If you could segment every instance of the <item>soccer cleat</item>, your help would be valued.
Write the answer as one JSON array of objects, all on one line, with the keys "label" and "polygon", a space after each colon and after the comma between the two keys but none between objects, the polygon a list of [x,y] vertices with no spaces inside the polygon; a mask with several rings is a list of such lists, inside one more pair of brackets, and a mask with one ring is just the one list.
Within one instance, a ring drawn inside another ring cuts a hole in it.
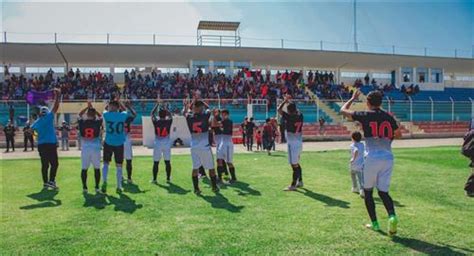
[{"label": "soccer cleat", "polygon": [[466,192],[466,196],[470,197],[474,197],[474,191],[466,191],[465,194]]},{"label": "soccer cleat", "polygon": [[44,183],[43,185],[43,189],[48,189],[49,187],[48,183]]},{"label": "soccer cleat", "polygon": [[154,179],[149,182],[156,185],[158,184],[157,180]]},{"label": "soccer cleat", "polygon": [[397,232],[398,219],[397,216],[393,215],[389,217],[389,229],[388,227],[389,232],[388,232],[390,236],[392,236],[396,234]]},{"label": "soccer cleat", "polygon": [[166,181],[166,183],[171,183],[171,178],[167,178]]},{"label": "soccer cleat", "polygon": [[102,193],[106,193],[107,191],[107,183],[105,182],[104,181],[101,187],[101,189]]},{"label": "soccer cleat", "polygon": [[99,188],[95,188],[96,195],[97,194],[101,192]]},{"label": "soccer cleat", "polygon": [[86,187],[84,188],[83,189],[83,193],[88,193],[88,188]]},{"label": "soccer cleat", "polygon": [[215,186],[217,187],[213,187],[212,190],[214,193],[218,193],[220,191],[219,187]]},{"label": "soccer cleat", "polygon": [[298,181],[298,182],[296,186],[298,188],[303,188],[304,184],[303,181]]},{"label": "soccer cleat", "polygon": [[291,185],[283,189],[283,191],[296,191],[296,187]]},{"label": "soccer cleat", "polygon": [[47,183],[48,186],[53,189],[59,189],[59,187],[57,186],[55,181],[51,181]]},{"label": "soccer cleat", "polygon": [[127,183],[129,184],[133,184],[133,180],[131,179],[127,179]]},{"label": "soccer cleat", "polygon": [[354,186],[351,190],[352,193],[359,193],[359,190],[355,187]]},{"label": "soccer cleat", "polygon": [[120,187],[118,187],[117,186],[116,191],[117,194],[121,194],[123,191],[124,190]]},{"label": "soccer cleat", "polygon": [[201,190],[199,189],[195,189],[194,192],[194,194],[199,195],[201,194]]},{"label": "soccer cleat", "polygon": [[366,224],[365,227],[374,231],[380,231],[380,226],[378,222],[379,221],[374,221],[370,224]]},{"label": "soccer cleat", "polygon": [[236,182],[238,181],[235,179],[231,179],[227,182],[230,184],[232,184]]},{"label": "soccer cleat", "polygon": [[360,197],[363,198],[365,197],[365,193],[363,189],[362,188],[359,192]]}]

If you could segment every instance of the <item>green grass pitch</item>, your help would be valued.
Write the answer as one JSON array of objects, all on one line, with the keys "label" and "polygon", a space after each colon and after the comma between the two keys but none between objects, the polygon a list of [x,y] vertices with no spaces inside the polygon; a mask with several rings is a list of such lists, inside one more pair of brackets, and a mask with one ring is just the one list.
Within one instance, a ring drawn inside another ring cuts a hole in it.
[{"label": "green grass pitch", "polygon": [[[41,192],[40,160],[1,160],[1,197],[0,254],[5,255],[78,255],[191,255],[217,254],[240,255],[332,255],[336,254],[393,255],[420,254],[437,255],[455,255],[474,254],[474,200],[463,195],[463,185],[469,172],[467,159],[461,156],[457,147],[438,147],[440,148],[396,149],[394,153],[396,158],[391,190],[400,220],[399,233],[395,239],[363,228],[368,219],[363,200],[350,191],[350,176],[347,169],[349,155],[348,151],[304,152],[301,161],[306,187],[296,192],[282,192],[283,188],[290,182],[291,174],[284,151],[271,156],[261,153],[235,155],[239,184],[222,188],[219,194],[212,193],[208,183],[200,182],[203,195],[199,197],[193,194],[190,173],[191,160],[189,155],[172,156],[173,184],[167,185],[164,181],[164,164],[160,164],[159,185],[150,184],[152,157],[135,157],[134,162],[134,176],[137,186],[126,186],[122,196],[115,193],[115,167],[111,168],[109,175],[109,195],[83,194],[80,182],[80,158],[61,158],[58,178],[59,192]],[[385,209],[376,195],[378,214],[383,230],[387,230]],[[93,171],[89,169],[89,188],[93,187]]]}]

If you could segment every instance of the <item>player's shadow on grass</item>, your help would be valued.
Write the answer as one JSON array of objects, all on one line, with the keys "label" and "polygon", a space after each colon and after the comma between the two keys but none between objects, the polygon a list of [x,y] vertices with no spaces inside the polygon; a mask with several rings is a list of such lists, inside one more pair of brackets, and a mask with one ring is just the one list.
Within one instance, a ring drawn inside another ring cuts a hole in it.
[{"label": "player's shadow on grass", "polygon": [[251,195],[256,196],[261,196],[261,192],[250,187],[250,184],[240,181],[236,181],[235,183],[228,185],[231,187],[237,188],[238,190],[238,195],[243,196]]},{"label": "player's shadow on grass", "polygon": [[[409,248],[420,253],[431,255],[452,255],[456,256],[473,254],[474,250],[447,245],[438,245],[412,238],[394,237],[393,236],[392,241]],[[453,247],[459,250],[459,251],[452,250]]]},{"label": "player's shadow on grass", "polygon": [[[394,206],[399,207],[405,207],[405,205],[395,200],[393,200]],[[383,204],[383,203],[380,198],[374,198],[374,200],[376,203]]]},{"label": "player's shadow on grass", "polygon": [[199,197],[203,198],[206,201],[211,204],[212,207],[218,209],[224,209],[230,212],[235,213],[239,213],[245,207],[243,206],[237,206],[233,204],[225,197],[221,194],[216,192],[215,196],[208,196],[200,195]]},{"label": "player's shadow on grass", "polygon": [[120,211],[126,213],[132,214],[133,213],[137,210],[142,208],[144,206],[141,204],[137,204],[135,200],[131,199],[130,197],[123,193],[120,193],[118,197],[107,195],[107,198],[110,203],[110,204],[114,205],[114,210],[116,211]]},{"label": "player's shadow on grass", "polygon": [[326,204],[326,206],[334,207],[334,206],[342,208],[350,208],[349,205],[351,203],[341,200],[337,199],[321,194],[312,191],[305,188],[303,188],[296,191],[302,194],[311,198],[322,202]]},{"label": "player's shadow on grass", "polygon": [[175,194],[184,195],[190,192],[190,190],[186,190],[183,188],[175,184],[170,182],[169,184],[168,182],[168,186],[167,186],[160,184],[156,185],[158,186],[165,189],[171,194]]},{"label": "player's shadow on grass", "polygon": [[38,208],[57,207],[61,205],[62,204],[61,200],[55,199],[54,197],[58,194],[58,190],[53,190],[43,189],[39,192],[28,195],[26,196],[32,199],[37,200],[39,203],[29,205],[20,207],[20,209],[25,210],[30,210]]},{"label": "player's shadow on grass", "polygon": [[125,182],[123,185],[123,188],[125,192],[134,194],[145,193],[146,193],[146,190],[141,190],[138,185],[133,183],[129,183]]},{"label": "player's shadow on grass", "polygon": [[84,201],[83,207],[93,207],[97,209],[104,209],[107,205],[106,196],[103,194],[99,193],[94,195],[92,194],[87,193],[83,193]]}]

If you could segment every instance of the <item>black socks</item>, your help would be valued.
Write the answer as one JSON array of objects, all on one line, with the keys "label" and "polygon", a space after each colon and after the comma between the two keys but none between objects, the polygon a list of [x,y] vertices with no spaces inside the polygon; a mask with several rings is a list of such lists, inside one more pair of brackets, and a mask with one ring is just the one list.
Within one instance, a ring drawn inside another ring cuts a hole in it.
[{"label": "black socks", "polygon": [[169,160],[165,160],[166,172],[167,180],[169,181],[171,177],[171,165]]},{"label": "black socks", "polygon": [[153,176],[153,180],[155,181],[157,180],[158,170],[159,165],[159,161],[154,161],[153,166],[152,172]]},{"label": "black socks", "polygon": [[235,172],[235,168],[233,167],[229,167],[229,169],[230,175],[232,180],[237,180]]},{"label": "black socks", "polygon": [[94,169],[95,184],[95,188],[97,189],[99,188],[100,180],[100,169],[98,168],[99,169]]},{"label": "black socks", "polygon": [[367,210],[370,218],[372,222],[377,221],[377,219],[375,209],[375,203],[373,197],[373,191],[372,189],[368,190],[369,189],[364,189],[364,199]]},{"label": "black socks", "polygon": [[385,192],[379,191],[378,194],[382,201],[384,205],[389,216],[395,215],[395,213],[393,201],[388,192]]},{"label": "black socks", "polygon": [[83,187],[83,189],[87,189],[87,169],[82,169],[81,172],[81,179]]},{"label": "black socks", "polygon": [[194,185],[194,190],[197,191],[199,190],[199,181],[198,177],[193,175],[192,177],[193,187]]},{"label": "black socks", "polygon": [[131,179],[132,173],[132,160],[126,160],[126,164],[127,178],[130,179]]}]

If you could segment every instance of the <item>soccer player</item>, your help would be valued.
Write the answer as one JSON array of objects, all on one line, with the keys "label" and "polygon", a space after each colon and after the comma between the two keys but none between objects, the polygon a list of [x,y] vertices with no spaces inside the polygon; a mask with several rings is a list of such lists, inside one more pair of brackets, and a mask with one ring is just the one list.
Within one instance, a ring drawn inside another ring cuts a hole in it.
[{"label": "soccer player", "polygon": [[[286,96],[284,101],[280,105],[278,108],[278,113],[281,115],[285,122],[285,127],[287,144],[288,152],[288,160],[293,170],[293,175],[291,185],[284,189],[286,191],[295,191],[297,187],[303,187],[302,174],[302,169],[299,163],[301,151],[302,151],[302,137],[303,115],[297,108],[295,103],[290,101],[290,97]],[[287,104],[287,112],[283,112],[283,107]]]},{"label": "soccer player", "polygon": [[263,146],[266,151],[267,149],[267,154],[270,155],[271,155],[272,142],[273,138],[273,128],[271,124],[270,125],[271,119],[269,118],[267,118],[263,127]]},{"label": "soccer player", "polygon": [[397,230],[398,219],[395,213],[393,201],[389,194],[389,189],[393,166],[393,156],[391,146],[393,139],[401,138],[401,131],[396,121],[392,115],[381,109],[382,99],[382,94],[377,91],[370,92],[367,96],[367,111],[354,111],[350,110],[351,105],[360,96],[360,91],[355,91],[350,100],[345,103],[340,110],[341,114],[350,120],[360,122],[362,126],[366,143],[366,156],[363,171],[363,180],[365,199],[365,204],[372,223],[365,226],[379,232],[380,228],[376,215],[375,205],[373,197],[373,190],[375,186],[389,216],[389,234],[392,235],[396,234]]},{"label": "soccer player", "polygon": [[[54,123],[54,116],[57,112],[59,108],[59,96],[60,92],[57,88],[54,92],[54,103],[50,112],[47,106],[41,106],[37,120],[32,125],[32,129],[37,132],[38,137],[37,141],[38,145],[38,150],[41,160],[41,169],[43,181],[43,186],[46,190],[48,188],[58,189],[58,187],[55,180],[59,164],[58,162],[56,130]],[[49,176],[48,173],[48,168],[49,170]]]},{"label": "soccer player", "polygon": [[[186,117],[188,128],[191,133],[191,154],[193,166],[192,178],[194,189],[194,193],[198,195],[202,193],[199,187],[199,182],[198,173],[201,166],[205,169],[209,169],[209,174],[211,181],[212,189],[214,192],[218,192],[217,181],[212,151],[209,142],[209,126],[210,113],[208,105],[204,102],[200,100],[194,100],[188,105],[184,101],[184,106],[183,113]],[[192,112],[188,110],[192,107]]]},{"label": "soccer player", "polygon": [[31,146],[32,151],[34,151],[34,143],[33,130],[30,125],[30,121],[27,121],[23,129],[24,139],[24,149],[25,153],[27,151],[28,143],[29,142]]},{"label": "soccer player", "polygon": [[222,181],[222,176],[226,170],[225,164],[229,167],[229,171],[231,176],[229,183],[235,183],[237,180],[235,172],[235,168],[233,164],[233,157],[234,147],[232,139],[233,131],[233,123],[229,116],[229,112],[227,109],[223,109],[221,112],[222,117],[220,121],[217,119],[213,119],[213,126],[217,126],[220,134],[220,139],[216,151],[218,167],[218,178],[221,183]]},{"label": "soccer player", "polygon": [[246,147],[246,125],[248,121],[248,119],[249,118],[245,117],[243,122],[240,125],[240,127],[242,135],[243,146]]},{"label": "soccer player", "polygon": [[256,126],[254,122],[252,121],[254,120],[252,116],[246,123],[245,127],[246,139],[247,139],[246,143],[247,147],[247,151],[251,151],[253,150],[254,136],[254,132],[256,128]]},{"label": "soccer player", "polygon": [[361,141],[362,137],[361,132],[356,131],[351,134],[352,142],[350,146],[351,153],[350,166],[350,171],[352,183],[352,193],[358,193],[363,199],[364,195],[363,184],[362,171],[364,163],[364,156],[365,146]]},{"label": "soccer player", "polygon": [[103,121],[101,115],[93,106],[89,100],[87,107],[80,111],[79,116],[78,124],[80,139],[82,144],[81,153],[82,170],[81,171],[81,179],[84,193],[88,193],[87,180],[87,171],[91,163],[94,169],[95,187],[95,192],[99,194],[100,172],[101,142],[100,134]]},{"label": "soccer player", "polygon": [[[126,162],[127,179],[127,183],[131,184],[133,183],[132,176],[132,167],[133,169],[132,162],[133,155],[132,144],[132,137],[130,133],[131,131],[131,124],[134,120],[136,116],[136,112],[135,111],[129,102],[127,101],[126,103],[127,107],[131,113],[130,114],[125,121],[125,130],[124,128],[125,133],[124,154],[124,155]],[[126,109],[120,109],[123,111]]]},{"label": "soccer player", "polygon": [[[154,127],[155,137],[153,155],[153,165],[152,174],[153,176],[152,183],[157,184],[157,178],[159,167],[159,162],[163,156],[166,170],[166,179],[168,183],[171,181],[171,170],[172,170],[170,161],[171,155],[171,142],[170,137],[171,127],[173,120],[171,112],[165,107],[160,107],[160,101],[158,100],[151,113],[151,116]],[[156,116],[158,110],[158,119]]]},{"label": "soccer player", "polygon": [[3,130],[6,138],[6,145],[7,147],[5,153],[8,153],[10,150],[10,145],[11,147],[13,152],[15,152],[15,142],[14,138],[15,138],[16,127],[13,125],[12,121],[8,121],[7,125],[5,126]]},{"label": "soccer player", "polygon": [[119,111],[122,109],[127,109],[132,112],[128,103],[125,107],[118,99],[109,102],[106,107],[106,109],[103,114],[103,118],[105,123],[105,136],[103,148],[103,170],[102,168],[103,183],[101,189],[104,194],[107,190],[107,178],[109,165],[113,154],[117,170],[116,176],[117,180],[117,193],[122,193],[122,167],[124,156],[124,152],[125,134],[124,130],[125,122],[130,115],[125,111]]}]

